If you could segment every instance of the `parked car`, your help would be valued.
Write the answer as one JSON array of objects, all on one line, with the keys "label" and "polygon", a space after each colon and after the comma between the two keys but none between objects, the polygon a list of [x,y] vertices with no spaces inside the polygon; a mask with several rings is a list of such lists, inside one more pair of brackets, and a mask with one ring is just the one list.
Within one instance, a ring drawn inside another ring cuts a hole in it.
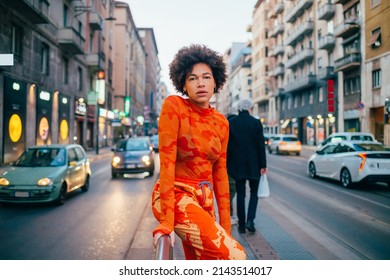
[{"label": "parked car", "polygon": [[294,153],[299,156],[301,152],[302,148],[301,142],[299,141],[298,137],[294,134],[277,134],[272,137],[271,137],[268,145],[268,149],[269,153],[275,152],[278,154],[284,153],[291,154],[289,153]]},{"label": "parked car", "polygon": [[320,148],[331,142],[336,142],[344,140],[351,141],[377,141],[372,133],[360,132],[339,132],[335,133],[332,133],[317,147]]},{"label": "parked car", "polygon": [[159,151],[159,147],[158,143],[159,145],[158,139],[158,135],[152,135],[150,138],[153,145],[153,149],[156,153],[157,152]]},{"label": "parked car", "polygon": [[114,154],[111,165],[112,178],[115,178],[119,175],[139,173],[148,172],[150,177],[154,175],[155,165],[155,154],[152,145],[150,141],[144,137],[139,137],[135,138],[131,138],[118,141],[116,148],[111,150],[115,153]]},{"label": "parked car", "polygon": [[5,203],[27,203],[54,202],[59,205],[63,204],[66,199],[67,193],[80,188],[84,192],[88,191],[91,174],[90,164],[86,154],[82,146],[75,144],[64,145],[54,144],[55,145],[37,146],[31,147],[25,150],[23,154],[0,176],[0,202]]},{"label": "parked car", "polygon": [[348,141],[341,141],[337,142],[331,142],[327,144],[310,157],[307,170],[310,177],[324,177],[340,181],[341,185],[346,188],[351,187],[354,183],[365,182],[386,182],[390,187],[390,148],[378,142]]}]

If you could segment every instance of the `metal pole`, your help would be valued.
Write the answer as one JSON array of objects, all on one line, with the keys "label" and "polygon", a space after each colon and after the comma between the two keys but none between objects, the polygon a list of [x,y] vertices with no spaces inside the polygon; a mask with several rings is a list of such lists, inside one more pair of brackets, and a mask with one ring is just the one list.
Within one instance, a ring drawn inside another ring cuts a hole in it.
[{"label": "metal pole", "polygon": [[169,235],[164,235],[160,237],[158,241],[156,253],[156,260],[172,260],[173,258],[173,248],[170,243],[170,239]]}]

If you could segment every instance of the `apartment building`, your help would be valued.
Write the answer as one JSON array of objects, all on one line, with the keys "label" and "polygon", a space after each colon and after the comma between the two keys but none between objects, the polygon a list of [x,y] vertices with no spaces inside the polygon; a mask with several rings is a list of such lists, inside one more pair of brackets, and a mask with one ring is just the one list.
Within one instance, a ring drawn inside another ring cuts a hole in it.
[{"label": "apartment building", "polygon": [[[120,16],[116,17],[116,3],[120,6],[122,2],[111,0],[102,1],[84,0],[79,1],[63,0],[56,1],[40,0],[33,1],[21,0],[15,1],[5,0],[0,2],[0,54],[14,54],[14,64],[10,66],[0,66],[0,130],[5,131],[0,138],[0,163],[7,163],[14,160],[29,146],[56,143],[78,143],[87,148],[97,148],[113,144],[114,130],[119,113],[124,111],[124,96],[132,97],[129,112],[129,128],[134,128],[137,134],[144,134],[143,119],[145,102],[146,64],[146,54],[143,42],[131,18],[131,14],[124,20]],[[122,97],[122,104],[118,104],[116,95]],[[119,44],[115,37],[120,37]]]},{"label": "apartment building", "polygon": [[270,1],[266,0],[260,0],[256,2],[252,16],[253,20],[251,27],[248,31],[252,33],[252,40],[251,44],[252,52],[252,64],[251,68],[252,74],[252,96],[254,104],[253,115],[259,117],[263,122],[263,126],[266,132],[275,131],[278,124],[276,118],[276,105],[274,92],[270,90],[269,71],[269,37],[270,23],[268,13],[270,6]]},{"label": "apartment building", "polygon": [[146,82],[145,89],[144,112],[145,123],[144,125],[145,135],[157,133],[157,118],[156,103],[157,99],[158,89],[160,74],[161,69],[158,57],[158,50],[155,36],[153,28],[138,28],[138,32],[143,43],[146,54]]},{"label": "apartment building", "polygon": [[364,69],[364,73],[366,82],[362,88],[362,103],[365,105],[363,111],[363,119],[362,126],[364,130],[372,132],[379,141],[383,142],[387,145],[390,145],[390,119],[385,115],[390,115],[385,109],[385,102],[389,103],[390,97],[390,41],[385,39],[389,37],[390,31],[390,1],[380,0],[365,1],[365,29],[362,31],[366,39]]}]

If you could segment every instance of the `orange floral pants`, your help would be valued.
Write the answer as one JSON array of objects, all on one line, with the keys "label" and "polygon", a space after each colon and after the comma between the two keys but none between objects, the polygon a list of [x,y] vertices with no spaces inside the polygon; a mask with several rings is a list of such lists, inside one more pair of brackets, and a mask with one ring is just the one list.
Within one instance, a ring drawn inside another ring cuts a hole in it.
[{"label": "orange floral pants", "polygon": [[[186,259],[189,260],[239,260],[246,259],[246,254],[243,248],[216,220],[212,187],[210,183],[206,181],[198,182],[200,181],[181,180],[175,182],[175,220],[174,229],[176,234],[181,238]],[[154,189],[152,199],[152,210],[157,220],[159,220],[160,210],[159,182],[157,182]]]}]

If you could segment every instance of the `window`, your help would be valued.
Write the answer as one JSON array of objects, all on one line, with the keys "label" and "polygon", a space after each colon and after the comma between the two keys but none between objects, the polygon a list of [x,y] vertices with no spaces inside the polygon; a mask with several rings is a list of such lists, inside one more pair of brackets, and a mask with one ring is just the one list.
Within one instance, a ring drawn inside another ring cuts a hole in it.
[{"label": "window", "polygon": [[381,4],[381,0],[371,0],[371,8],[375,8],[377,6]]},{"label": "window", "polygon": [[291,109],[292,105],[292,97],[289,97],[288,100],[288,109]]},{"label": "window", "polygon": [[49,46],[44,43],[42,43],[41,50],[41,74],[49,74]]},{"label": "window", "polygon": [[83,73],[81,67],[78,67],[78,89],[81,91],[83,88],[83,79],[82,77]]},{"label": "window", "polygon": [[305,100],[306,94],[302,94],[301,99],[301,105],[302,107],[305,106]]},{"label": "window", "polygon": [[323,87],[320,87],[318,90],[318,100],[320,103],[324,101],[324,98]]},{"label": "window", "polygon": [[298,96],[295,96],[294,99],[294,108],[297,108],[298,106],[299,99]]},{"label": "window", "polygon": [[309,104],[313,104],[314,100],[314,95],[312,91],[309,93]]},{"label": "window", "polygon": [[68,16],[69,10],[67,6],[65,5],[64,4],[63,11],[63,27],[67,27],[68,25]]},{"label": "window", "polygon": [[268,47],[265,47],[265,57],[268,57]]},{"label": "window", "polygon": [[371,32],[371,36],[369,41],[369,45],[374,49],[379,48],[381,45],[381,29],[380,27],[375,29]]},{"label": "window", "polygon": [[64,58],[63,61],[63,80],[64,84],[68,84],[69,80],[69,62],[67,58]]},{"label": "window", "polygon": [[381,87],[381,69],[376,70],[372,71],[372,86],[373,88],[377,88]]},{"label": "window", "polygon": [[23,47],[22,40],[23,42],[22,30],[20,27],[14,26],[12,28],[11,49],[11,53],[15,55],[14,56],[15,61],[21,62],[22,61]]}]

